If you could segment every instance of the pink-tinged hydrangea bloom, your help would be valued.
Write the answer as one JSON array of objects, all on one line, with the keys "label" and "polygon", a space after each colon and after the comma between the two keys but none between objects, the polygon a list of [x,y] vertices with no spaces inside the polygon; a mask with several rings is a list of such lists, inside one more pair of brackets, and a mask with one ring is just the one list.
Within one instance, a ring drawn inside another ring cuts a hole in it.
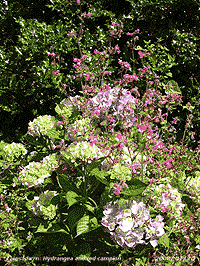
[{"label": "pink-tinged hydrangea bloom", "polygon": [[[104,208],[104,216],[102,220],[101,224],[105,226],[104,231],[110,233],[112,240],[117,244],[121,246],[125,249],[134,248],[138,244],[148,244],[148,240],[154,248],[155,246],[156,248],[158,239],[165,233],[163,227],[164,227],[163,218],[160,214],[153,220],[152,220],[149,213],[149,209],[146,208],[145,204],[138,199],[131,201],[127,202],[123,205],[118,206],[118,201],[114,202],[115,203],[109,202]],[[146,237],[147,238],[143,239],[145,231],[146,233]]]}]

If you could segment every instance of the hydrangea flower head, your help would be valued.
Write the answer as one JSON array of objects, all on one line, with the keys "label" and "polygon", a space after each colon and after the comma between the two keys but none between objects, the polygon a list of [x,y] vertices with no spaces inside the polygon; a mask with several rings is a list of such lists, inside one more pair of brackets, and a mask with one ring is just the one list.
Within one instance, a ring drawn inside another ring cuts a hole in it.
[{"label": "hydrangea flower head", "polygon": [[153,184],[146,189],[143,193],[145,195],[151,195],[150,198],[154,203],[155,201],[155,209],[156,209],[162,212],[166,212],[170,215],[172,215],[176,220],[180,216],[186,204],[182,204],[181,197],[183,196],[178,192],[177,188],[173,188],[168,182],[167,185],[162,184],[158,185]]},{"label": "hydrangea flower head", "polygon": [[51,204],[50,203],[52,199],[58,193],[55,191],[45,191],[38,196],[40,197],[34,197],[34,201],[35,200],[31,208],[32,212],[37,216],[41,216],[45,215],[46,217],[44,218],[53,218],[56,214],[56,206],[55,206]]},{"label": "hydrangea flower head", "polygon": [[[143,202],[139,198],[134,200],[127,202],[123,205],[118,206],[118,199],[115,203],[109,202],[104,208],[103,214],[105,215],[102,219],[101,223],[104,227],[104,232],[109,232],[113,241],[117,244],[123,247],[124,249],[133,248],[138,244],[147,244],[148,239],[152,246],[156,246],[159,238],[165,233],[163,228],[164,224],[162,221],[163,217],[159,215],[153,220],[151,219],[149,210]],[[143,239],[145,231],[146,233],[146,237],[147,238]]]},{"label": "hydrangea flower head", "polygon": [[[90,99],[89,110],[92,111],[101,110],[99,109],[104,110],[103,112],[98,119],[101,121],[106,120],[108,119],[104,112],[108,111],[111,112],[113,116],[115,116],[120,120],[124,120],[124,117],[128,127],[132,126],[133,125],[132,121],[133,121],[134,112],[132,108],[128,107],[126,107],[130,104],[134,105],[136,100],[130,93],[130,92],[125,89],[122,89],[122,95],[121,95],[118,100],[118,94],[121,88],[117,86],[105,92],[100,92],[94,97]],[[94,119],[96,119],[95,116]]]}]

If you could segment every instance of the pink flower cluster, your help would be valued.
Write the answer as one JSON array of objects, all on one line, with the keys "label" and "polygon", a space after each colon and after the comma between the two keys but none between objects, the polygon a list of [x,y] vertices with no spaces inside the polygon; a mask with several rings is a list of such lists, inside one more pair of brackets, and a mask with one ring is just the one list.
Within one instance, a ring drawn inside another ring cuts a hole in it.
[{"label": "pink flower cluster", "polygon": [[117,183],[114,184],[114,188],[113,189],[114,194],[119,195],[121,193],[122,187],[126,187],[128,189],[129,188],[127,184],[126,185],[125,181],[121,180],[119,184]]}]

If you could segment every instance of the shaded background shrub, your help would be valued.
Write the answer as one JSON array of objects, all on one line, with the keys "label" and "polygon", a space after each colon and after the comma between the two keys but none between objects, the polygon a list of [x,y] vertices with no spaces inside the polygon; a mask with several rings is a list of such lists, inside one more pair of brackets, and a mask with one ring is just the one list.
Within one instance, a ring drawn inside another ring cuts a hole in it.
[{"label": "shaded background shrub", "polygon": [[[0,132],[0,139],[9,143],[14,142],[20,142],[20,138],[27,132],[28,122],[41,115],[47,114],[55,116],[55,106],[66,96],[61,85],[52,73],[59,67],[61,73],[62,83],[66,85],[67,96],[81,95],[80,91],[82,90],[80,80],[72,80],[71,75],[74,69],[72,66],[74,57],[80,58],[80,53],[75,39],[66,37],[70,29],[78,30],[81,20],[76,14],[76,1],[52,1],[48,0],[36,2],[31,0],[18,2],[9,0],[1,3],[1,32],[0,47],[1,51],[0,68],[1,73],[0,108],[0,117],[1,121]],[[170,78],[178,83],[183,96],[183,107],[189,101],[194,108],[193,130],[195,134],[196,142],[190,141],[189,146],[195,148],[199,139],[199,117],[200,112],[199,107],[199,51],[199,23],[200,5],[196,0],[184,1],[134,1],[108,0],[104,1],[81,1],[81,13],[87,13],[91,11],[90,7],[96,7],[96,15],[84,20],[84,28],[88,30],[90,43],[86,46],[92,53],[95,48],[102,50],[102,44],[96,35],[100,28],[104,33],[109,29],[107,25],[116,19],[122,21],[124,25],[122,37],[118,40],[112,40],[112,47],[118,43],[121,51],[120,58],[124,60],[131,57],[131,51],[124,43],[131,38],[125,32],[131,32],[138,28],[140,29],[139,39],[136,43],[145,49],[145,42],[150,40],[153,45],[157,43],[158,38],[162,38],[161,45],[169,49],[168,54],[175,58],[175,65],[169,66],[167,61],[162,62],[162,57],[158,54],[156,66],[151,68],[164,80],[163,76],[170,70],[172,75]],[[182,140],[188,110],[179,106],[168,115],[168,123],[176,116],[181,120],[174,126],[177,130],[177,139]],[[111,66],[117,71],[106,80],[113,81],[120,78],[119,72],[118,54],[115,54]],[[54,51],[59,54],[62,60],[60,65],[56,59],[56,66],[52,65],[52,59],[46,53],[53,44]],[[139,56],[135,52],[135,58],[138,62],[135,67],[135,71],[142,66]],[[87,44],[88,40],[83,34],[81,42]],[[156,70],[159,63],[164,63],[161,71]],[[138,88],[145,92],[146,88]],[[164,114],[165,108],[162,108]]]}]

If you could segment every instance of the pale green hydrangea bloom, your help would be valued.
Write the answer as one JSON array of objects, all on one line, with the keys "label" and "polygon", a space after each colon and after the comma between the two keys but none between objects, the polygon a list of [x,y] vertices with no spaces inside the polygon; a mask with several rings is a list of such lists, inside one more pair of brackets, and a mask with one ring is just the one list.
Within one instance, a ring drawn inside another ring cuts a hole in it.
[{"label": "pale green hydrangea bloom", "polygon": [[58,169],[59,165],[57,161],[56,162],[57,156],[55,152],[54,154],[52,154],[48,156],[44,157],[42,162],[45,166],[46,165],[47,168],[50,173],[52,173],[52,171],[54,171],[57,167]]},{"label": "pale green hydrangea bloom", "polygon": [[124,166],[119,163],[116,164],[107,172],[111,174],[111,179],[124,180],[126,183],[126,181],[130,181],[131,179],[131,171],[128,169],[129,168]]},{"label": "pale green hydrangea bloom", "polygon": [[43,183],[45,178],[49,177],[55,169],[59,167],[59,165],[55,158],[57,158],[55,153],[48,156],[44,157],[42,161],[40,162],[31,162],[26,166],[25,166],[19,174],[19,179],[14,178],[14,182],[16,183],[20,182],[17,180],[20,180],[21,181],[23,185],[27,185],[30,187]]},{"label": "pale green hydrangea bloom", "polygon": [[14,181],[16,183],[20,182],[19,181],[19,180],[21,181],[23,185],[28,185],[26,186],[32,187],[43,183],[45,178],[49,177],[51,175],[46,165],[39,162],[31,162],[26,166],[25,166],[21,172],[20,171],[19,176],[18,180],[15,176]]},{"label": "pale green hydrangea bloom", "polygon": [[103,155],[95,144],[94,143],[92,147],[89,142],[84,141],[82,142],[78,142],[76,145],[72,144],[67,147],[67,151],[61,151],[62,156],[67,159],[70,160],[72,161],[70,162],[75,162],[76,158],[83,160],[83,161],[87,159],[90,164],[92,159],[93,160],[94,158],[98,159],[99,157],[103,157]]},{"label": "pale green hydrangea bloom", "polygon": [[44,219],[53,219],[56,215],[57,206],[50,204],[52,198],[58,194],[56,191],[45,191],[38,196],[40,197],[34,197],[34,201],[31,208],[32,212],[37,216],[43,216]]},{"label": "pale green hydrangea bloom", "polygon": [[14,156],[19,157],[21,155],[21,151],[24,156],[27,152],[27,151],[23,144],[19,143],[14,143],[13,141],[13,143],[6,145],[3,149],[6,154],[5,155],[3,159],[3,160],[7,162],[5,163],[4,168],[9,166],[9,164],[13,162],[14,158]]},{"label": "pale green hydrangea bloom", "polygon": [[182,204],[181,197],[183,196],[179,193],[177,188],[173,188],[168,182],[166,186],[165,184],[155,185],[153,184],[147,187],[145,191],[142,193],[146,196],[150,196],[151,199],[155,201],[154,205],[155,204],[154,208],[162,212],[166,212],[173,216],[176,220],[180,216],[186,204]]},{"label": "pale green hydrangea bloom", "polygon": [[55,121],[56,123],[55,117],[48,115],[43,115],[45,116],[40,116],[33,120],[33,122],[29,122],[28,133],[29,134],[33,136],[40,136],[40,132],[42,135],[46,135],[49,136],[53,141],[53,139],[58,137],[59,136],[59,132],[56,131],[56,128],[54,128]]},{"label": "pale green hydrangea bloom", "polygon": [[[91,120],[88,118],[84,118],[86,119],[76,120],[74,124],[70,125],[70,128],[73,130],[70,130],[71,132],[68,131],[68,136],[71,141],[76,141],[78,140],[77,136],[81,136],[85,135],[84,141],[85,140],[89,140],[88,136],[88,132],[91,132],[91,126],[94,130],[95,127],[91,125]],[[101,131],[100,129],[97,129],[94,134],[94,135],[98,135]],[[76,132],[75,134],[72,132],[76,130]]]},{"label": "pale green hydrangea bloom", "polygon": [[[110,174],[111,172],[111,178],[115,178],[117,179],[126,181],[127,180],[131,180],[131,172],[128,167],[129,164],[129,166],[131,165],[132,167],[131,157],[134,158],[132,157],[138,153],[134,153],[134,155],[131,149],[130,148],[131,158],[130,156],[127,147],[123,147],[123,151],[124,155],[122,155],[122,158],[123,162],[115,164],[114,165],[109,171]],[[139,165],[137,166],[141,167],[142,163],[141,164],[142,158],[141,154],[138,154],[134,160],[134,165]],[[111,159],[104,159],[106,160],[102,162],[104,171],[105,170],[107,170],[107,167],[110,162],[112,162]],[[147,163],[144,162],[146,160],[146,156],[143,156],[143,172],[144,174],[146,171]],[[134,172],[138,175],[141,175],[141,171],[137,170],[137,167]],[[111,155],[112,160],[116,159],[114,155]]]}]

